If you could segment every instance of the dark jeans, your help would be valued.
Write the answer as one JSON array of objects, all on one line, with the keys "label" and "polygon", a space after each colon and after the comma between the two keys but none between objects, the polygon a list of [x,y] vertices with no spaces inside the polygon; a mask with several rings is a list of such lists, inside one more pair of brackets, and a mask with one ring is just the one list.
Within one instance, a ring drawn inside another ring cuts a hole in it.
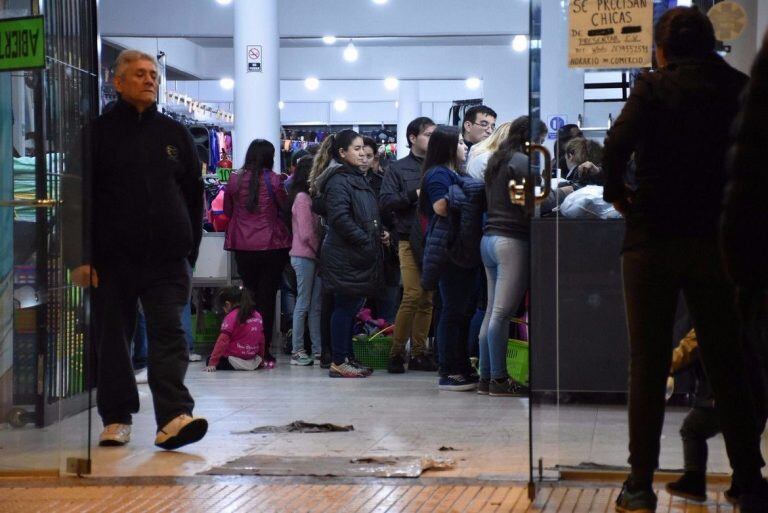
[{"label": "dark jeans", "polygon": [[729,284],[722,269],[717,245],[714,240],[685,239],[658,242],[626,251],[622,259],[625,297],[630,340],[629,448],[633,479],[642,482],[651,480],[658,463],[665,404],[665,385],[670,366],[675,314],[679,291],[683,292],[697,336],[704,365],[711,383],[730,461],[745,490],[751,489],[759,478],[763,461],[760,454],[758,424],[753,396],[746,381],[744,343],[734,302],[734,290]]},{"label": "dark jeans", "polygon": [[334,293],[323,291],[321,298],[321,353],[323,354],[332,355],[332,344],[331,321],[335,306]]},{"label": "dark jeans", "polygon": [[276,296],[282,280],[283,269],[289,262],[288,248],[277,250],[253,251],[235,251],[235,259],[238,271],[246,288],[250,291],[257,310],[262,316],[265,338],[265,343],[268,353],[271,346],[274,325]]},{"label": "dark jeans", "polygon": [[188,365],[188,348],[182,323],[182,312],[190,299],[191,269],[185,258],[177,261],[143,266],[125,261],[96,266],[100,285],[93,290],[93,304],[94,323],[97,352],[97,407],[104,424],[118,423],[131,424],[131,414],[139,411],[139,398],[129,348],[136,327],[137,301],[141,301],[146,321],[148,340],[148,383],[152,393],[157,426],[162,427],[179,414],[192,414],[194,402],[183,381]]},{"label": "dark jeans", "polygon": [[683,443],[684,459],[684,471],[691,472],[706,473],[708,456],[708,449],[707,440],[715,436],[721,432],[719,418],[714,408],[700,407],[694,407],[686,417],[680,430]]},{"label": "dark jeans", "polygon": [[364,303],[364,297],[350,296],[336,293],[334,297],[335,305],[331,319],[332,358],[334,363],[338,365],[344,362],[346,358],[353,358],[352,341],[354,321],[356,316]]},{"label": "dark jeans", "polygon": [[137,320],[135,332],[132,341],[132,362],[134,370],[140,370],[146,368],[147,364],[147,340],[146,321],[144,316],[143,309],[139,303],[137,310]]},{"label": "dark jeans", "polygon": [[474,310],[469,308],[472,300],[471,293],[476,286],[478,269],[464,269],[449,262],[439,281],[439,288],[441,303],[441,310],[436,333],[440,371],[443,376],[462,374],[468,375],[471,369],[467,347],[467,335],[471,318],[470,312],[474,313]]}]

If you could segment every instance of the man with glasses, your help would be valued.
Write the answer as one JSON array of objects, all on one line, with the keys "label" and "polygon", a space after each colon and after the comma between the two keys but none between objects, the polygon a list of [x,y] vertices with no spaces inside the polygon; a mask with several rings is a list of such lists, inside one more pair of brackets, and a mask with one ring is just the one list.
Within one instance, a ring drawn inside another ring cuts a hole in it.
[{"label": "man with glasses", "polygon": [[472,146],[476,143],[480,142],[490,136],[496,128],[497,113],[492,109],[483,105],[479,105],[470,108],[466,111],[462,128],[464,141],[467,147],[468,155]]}]

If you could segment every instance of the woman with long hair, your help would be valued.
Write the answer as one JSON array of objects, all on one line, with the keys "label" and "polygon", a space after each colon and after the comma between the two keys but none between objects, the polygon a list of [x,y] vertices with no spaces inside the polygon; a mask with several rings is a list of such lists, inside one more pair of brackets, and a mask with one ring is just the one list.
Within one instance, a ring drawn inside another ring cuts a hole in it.
[{"label": "woman with long hair", "polygon": [[314,364],[313,356],[306,353],[304,337],[306,322],[308,317],[311,342],[313,355],[319,357],[321,350],[321,284],[317,274],[317,261],[320,242],[318,232],[319,217],[311,211],[311,199],[309,195],[309,176],[314,158],[307,155],[298,160],[288,197],[291,208],[292,228],[293,239],[290,254],[291,264],[296,273],[297,291],[292,323],[292,354],[290,362],[292,365],[307,366]]},{"label": "woman with long hair", "polygon": [[[466,335],[470,319],[467,315],[472,291],[476,282],[477,270],[464,268],[448,261],[439,278],[438,285],[441,302],[441,309],[436,333],[440,371],[439,389],[444,390],[462,391],[473,390],[477,383],[471,379],[471,370],[466,339],[462,334]],[[459,171],[466,155],[466,146],[457,128],[449,126],[438,126],[431,135],[423,165],[424,174],[419,195],[419,213],[430,218],[430,223],[434,223],[434,216],[448,217],[450,213],[446,197],[451,186],[460,184]]]},{"label": "woman with long hair", "polygon": [[497,127],[489,137],[474,145],[472,147],[467,158],[466,171],[468,175],[479,180],[483,180],[489,159],[507,138],[510,130],[511,122],[505,122]]},{"label": "woman with long hair", "polygon": [[365,158],[363,138],[353,130],[345,130],[331,136],[316,158],[316,170],[318,161],[328,166],[317,176],[314,182],[317,198],[315,205],[326,220],[327,231],[321,246],[321,273],[325,289],[333,292],[335,305],[331,319],[332,364],[329,371],[329,376],[346,378],[367,377],[372,371],[355,360],[352,349],[352,331],[355,317],[362,306],[366,296],[375,295],[382,283],[382,243],[389,244],[389,234],[382,230],[376,196],[359,167]]},{"label": "woman with long hair", "polygon": [[273,171],[275,148],[268,140],[256,139],[249,145],[242,168],[231,174],[224,196],[224,212],[230,219],[225,238],[225,250],[234,251],[237,268],[245,286],[251,293],[257,309],[262,314],[267,351],[265,359],[271,359],[268,349],[272,338],[275,312],[275,300],[283,270],[287,263],[291,239],[289,228],[283,219],[287,208],[287,199],[280,175]]}]

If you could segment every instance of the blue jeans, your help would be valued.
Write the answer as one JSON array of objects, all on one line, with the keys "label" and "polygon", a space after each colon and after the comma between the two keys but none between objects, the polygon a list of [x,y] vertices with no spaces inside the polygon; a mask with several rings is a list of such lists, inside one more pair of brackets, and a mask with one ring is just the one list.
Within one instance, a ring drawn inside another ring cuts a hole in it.
[{"label": "blue jeans", "polygon": [[436,333],[440,368],[441,375],[468,375],[471,370],[467,348],[466,335],[468,331],[470,319],[467,312],[471,299],[471,294],[467,292],[472,290],[476,282],[477,268],[467,269],[455,265],[449,262],[440,278],[438,287],[441,299],[441,311]]},{"label": "blue jeans", "polygon": [[304,349],[304,336],[307,316],[309,323],[309,328],[312,345],[312,352],[318,355],[321,351],[321,287],[320,278],[316,274],[316,260],[300,257],[291,257],[291,264],[295,271],[297,280],[297,293],[292,322],[292,349],[294,353]]},{"label": "blue jeans", "polygon": [[529,242],[509,237],[485,235],[481,242],[481,255],[487,276],[488,288],[488,302],[479,337],[480,367],[480,376],[485,379],[504,379],[508,377],[506,366],[506,355],[510,321],[524,297],[529,283]]},{"label": "blue jeans", "polygon": [[188,302],[182,313],[182,326],[184,330],[185,334],[185,338],[190,353],[194,353],[194,339],[192,329],[191,302]]},{"label": "blue jeans", "polygon": [[353,357],[352,341],[354,322],[356,316],[359,312],[364,303],[364,297],[352,296],[336,293],[334,297],[335,303],[335,307],[331,319],[332,354],[333,362],[338,365],[343,363],[345,359]]},{"label": "blue jeans", "polygon": [[378,318],[382,318],[390,324],[394,323],[395,318],[398,308],[398,304],[399,286],[382,286],[376,298],[377,314]]}]

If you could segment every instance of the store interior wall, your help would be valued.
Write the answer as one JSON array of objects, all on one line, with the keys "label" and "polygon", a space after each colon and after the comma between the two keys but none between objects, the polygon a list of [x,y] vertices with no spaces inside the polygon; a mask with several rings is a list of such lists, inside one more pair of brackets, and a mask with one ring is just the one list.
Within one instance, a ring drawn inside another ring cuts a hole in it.
[{"label": "store interior wall", "polygon": [[759,25],[758,4],[768,4],[768,0],[731,0],[743,7],[747,15],[747,24],[742,34],[735,40],[724,43],[731,47],[731,51],[725,56],[725,60],[735,68],[747,74],[750,72],[756,53],[756,49],[753,43],[758,37],[758,27],[762,27],[764,33],[766,25],[765,22]]}]

